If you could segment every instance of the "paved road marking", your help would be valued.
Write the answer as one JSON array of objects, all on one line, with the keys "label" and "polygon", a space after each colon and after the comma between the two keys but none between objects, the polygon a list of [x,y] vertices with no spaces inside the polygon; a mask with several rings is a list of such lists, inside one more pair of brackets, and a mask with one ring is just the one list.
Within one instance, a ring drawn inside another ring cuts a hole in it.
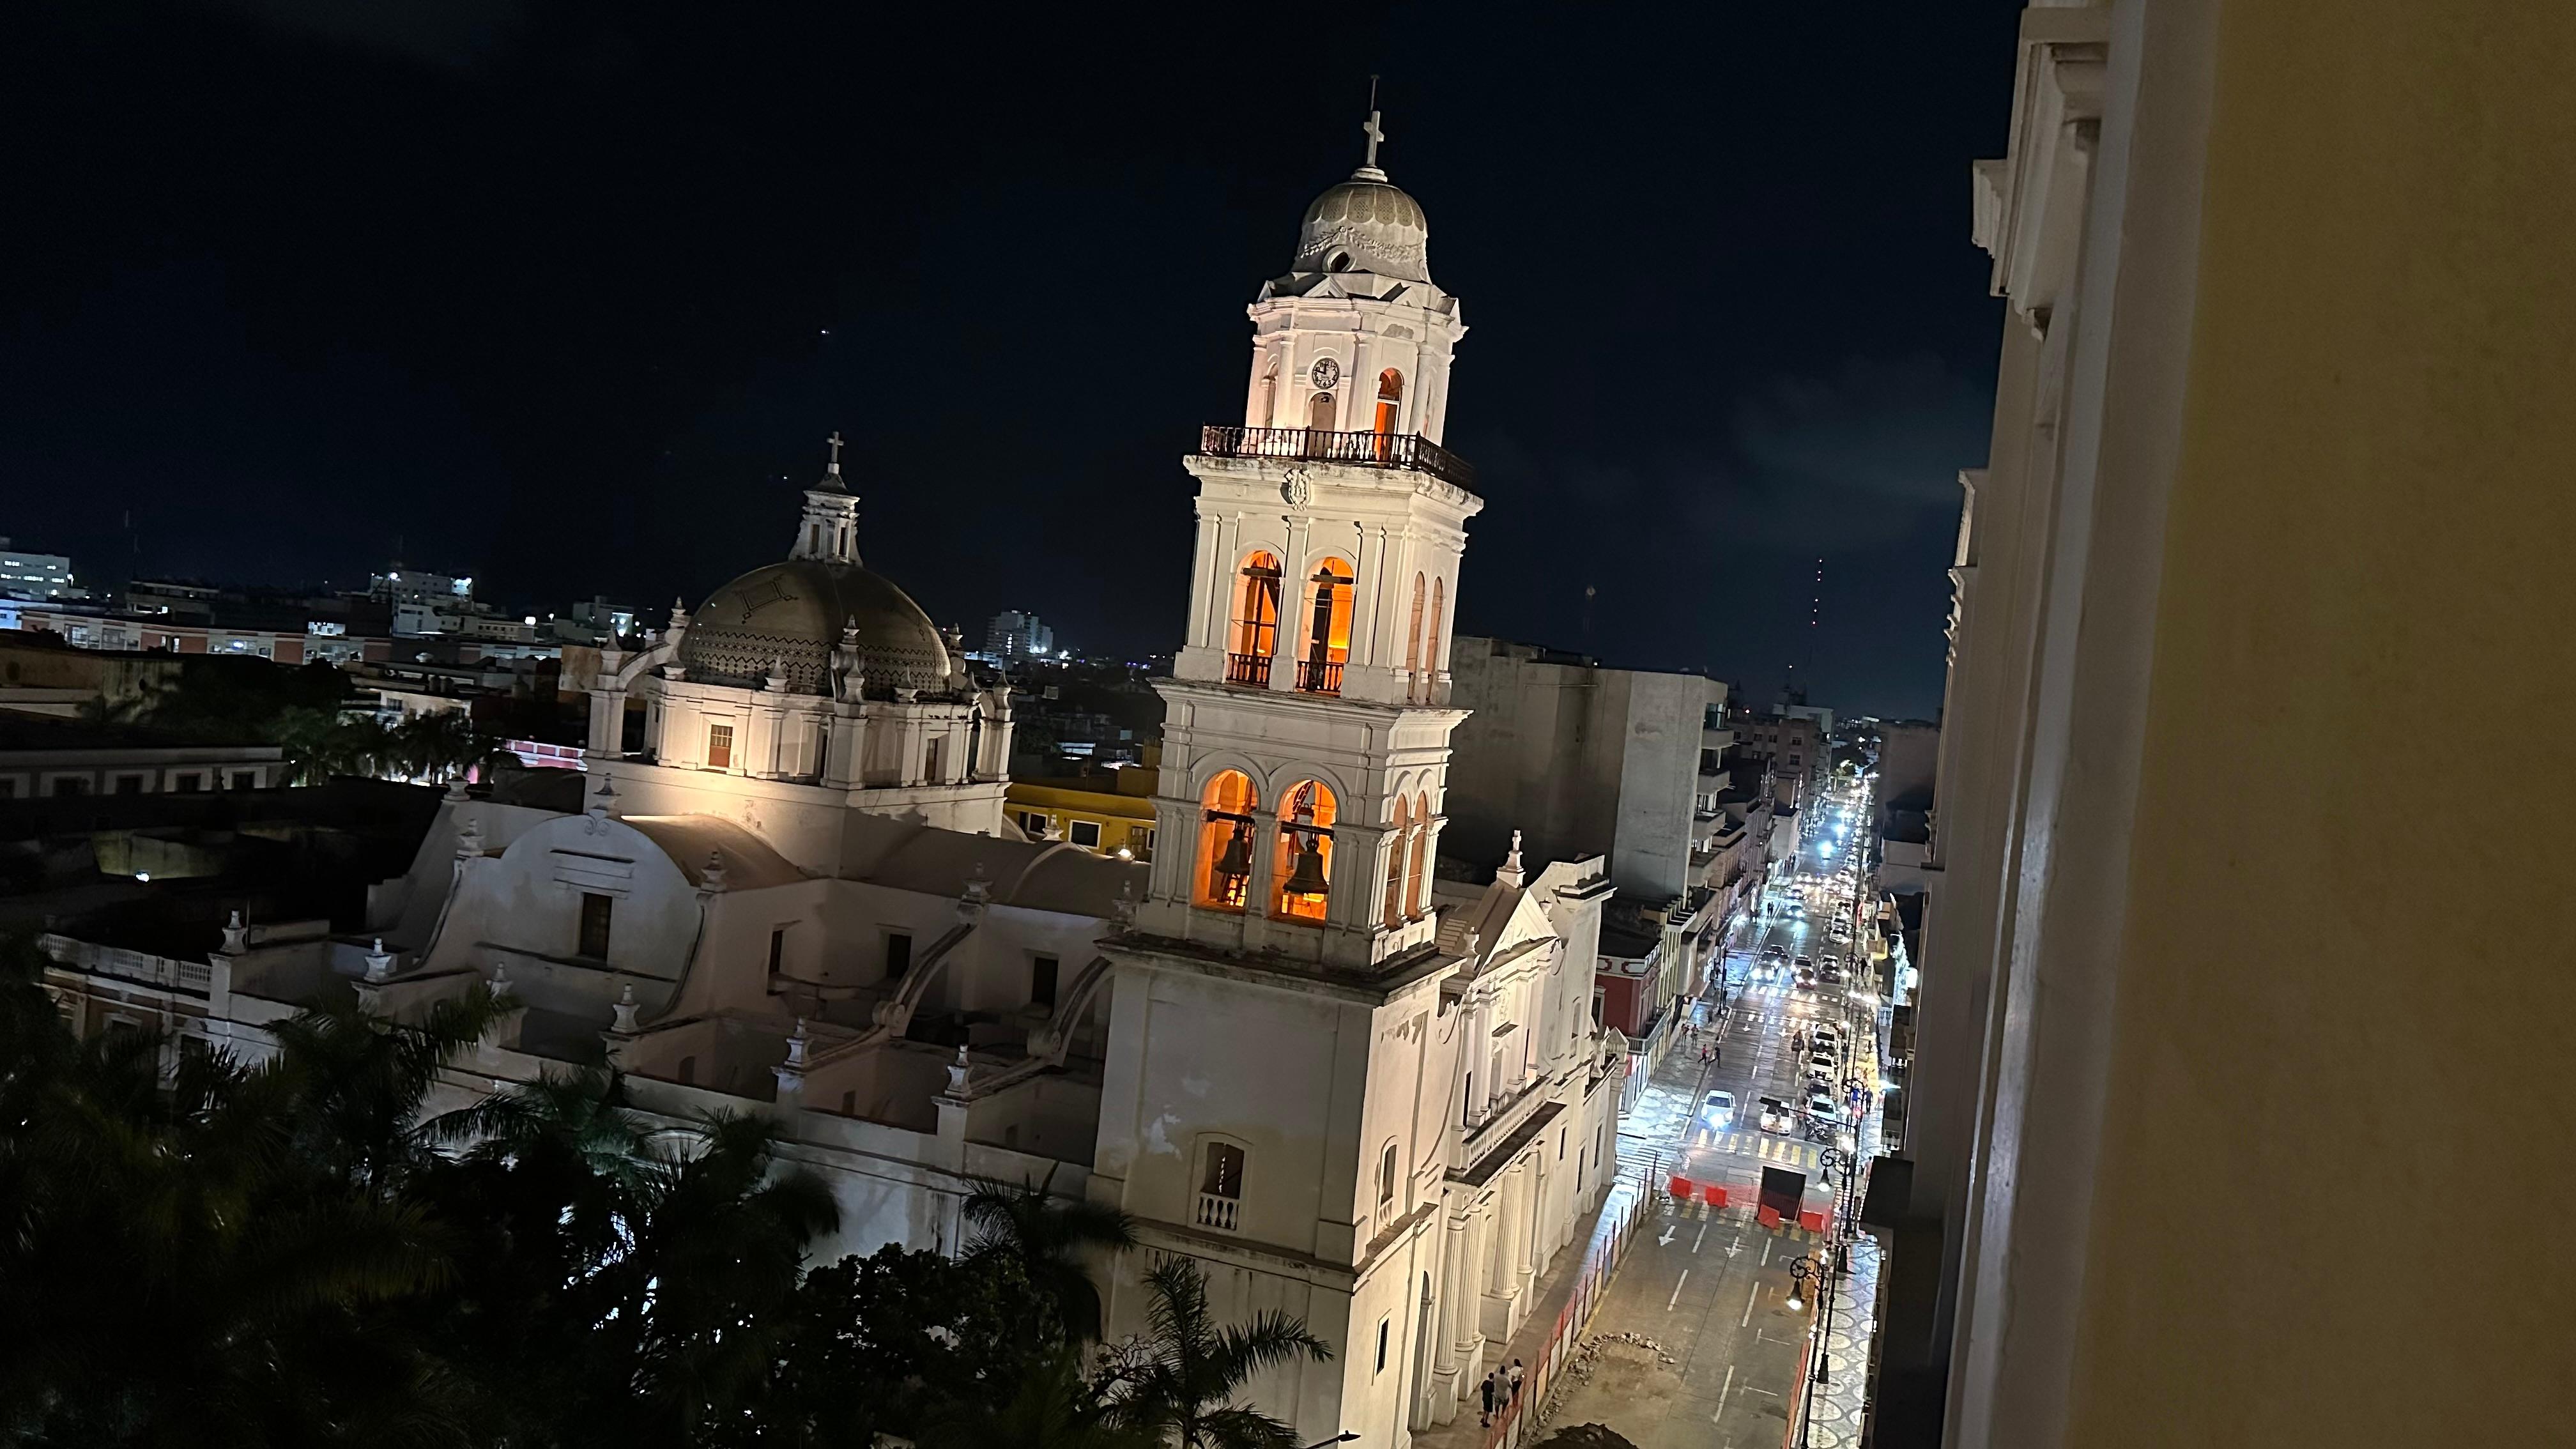
[{"label": "paved road marking", "polygon": [[1707,1231],[1707,1224],[1703,1222],[1691,1251],[1695,1256],[1705,1239]]},{"label": "paved road marking", "polygon": [[1679,1293],[1691,1270],[1685,1268],[1677,1281],[1671,1297],[1668,1301],[1667,1309],[1668,1313],[1672,1311],[1677,1301]]},{"label": "paved road marking", "polygon": [[1676,1234],[1676,1227],[1668,1221],[1661,1236],[1657,1240],[1659,1246],[1668,1246]]},{"label": "paved road marking", "polygon": [[1766,1238],[1761,1265],[1767,1267],[1772,1247],[1772,1240]]},{"label": "paved road marking", "polygon": [[1742,1242],[1740,1231],[1726,1250],[1727,1255],[1732,1259],[1740,1253]]},{"label": "paved road marking", "polygon": [[1750,1318],[1758,1296],[1760,1285],[1756,1282],[1748,1294],[1748,1301],[1746,1310],[1740,1322],[1739,1327],[1749,1326]]},{"label": "paved road marking", "polygon": [[1722,1418],[1726,1399],[1731,1389],[1737,1366],[1730,1364],[1727,1370],[1726,1379],[1717,1403],[1716,1411],[1712,1415],[1712,1423],[1718,1422]]}]

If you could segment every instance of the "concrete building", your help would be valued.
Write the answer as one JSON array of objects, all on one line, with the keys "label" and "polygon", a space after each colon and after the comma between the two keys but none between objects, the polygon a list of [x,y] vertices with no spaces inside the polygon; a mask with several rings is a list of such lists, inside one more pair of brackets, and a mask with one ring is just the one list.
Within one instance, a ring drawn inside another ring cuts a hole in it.
[{"label": "concrete building", "polygon": [[69,557],[14,549],[9,538],[0,535],[0,597],[40,601],[63,597],[82,597],[87,592],[76,583]]},{"label": "concrete building", "polygon": [[1764,762],[1770,772],[1771,792],[1777,804],[1794,808],[1805,800],[1823,780],[1830,767],[1830,753],[1816,713],[1758,712],[1740,705],[1728,713],[1728,722],[1739,748],[1747,757]]},{"label": "concrete building", "polygon": [[1036,614],[1010,609],[997,614],[989,621],[983,652],[996,661],[1053,657],[1056,651],[1054,633]]},{"label": "concrete building", "polygon": [[[1027,839],[1065,842],[1096,853],[1143,861],[1153,860],[1157,817],[1152,801],[1159,775],[1159,758],[1149,758],[1148,763],[1119,765],[1102,772],[1073,777],[1024,779],[1013,777],[1004,797],[1009,820]],[[1159,755],[1149,747],[1149,757]]]},{"label": "concrete building", "polygon": [[179,743],[126,728],[0,712],[0,800],[261,789],[288,783],[281,749],[270,745]]},{"label": "concrete building", "polygon": [[[2527,1022],[2549,1042],[2564,980],[2563,884],[2576,870],[2563,781],[2545,770],[2480,795],[2474,821],[2432,853],[2387,845],[2386,772],[2442,717],[2451,754],[2514,760],[2568,711],[2565,622],[2575,617],[2576,409],[2563,217],[2576,198],[2576,138],[2559,76],[2576,51],[2576,18],[2563,6],[2375,6],[2325,22],[2308,6],[2125,0],[2025,12],[2006,155],[1973,168],[1974,228],[2007,303],[1991,457],[1965,480],[1906,1147],[1914,1166],[1894,1260],[1939,1265],[1889,1311],[1879,1445],[2240,1445],[2564,1441],[2566,1333],[2544,1306],[2576,1298],[2576,1265],[2523,1210],[2565,1200],[2576,1172],[2554,1129],[2576,1113],[2576,1088],[2554,1048],[2498,1050],[2500,1025]],[[2389,1248],[2428,1212],[2540,1246],[2454,1254]],[[2211,849],[2210,821],[2245,822],[2230,849]]]}]

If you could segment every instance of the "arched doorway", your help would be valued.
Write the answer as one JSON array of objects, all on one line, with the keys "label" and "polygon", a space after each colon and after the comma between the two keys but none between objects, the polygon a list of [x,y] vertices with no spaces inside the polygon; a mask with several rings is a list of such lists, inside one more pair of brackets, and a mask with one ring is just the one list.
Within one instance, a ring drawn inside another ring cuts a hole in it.
[{"label": "arched doorway", "polygon": [[1229,647],[1227,683],[1263,687],[1269,683],[1273,657],[1276,653],[1283,573],[1278,558],[1267,551],[1255,551],[1246,558],[1240,570]]},{"label": "arched doorway", "polygon": [[1336,430],[1338,417],[1337,401],[1335,395],[1329,392],[1319,392],[1310,397],[1308,426],[1312,431],[1329,432]]}]

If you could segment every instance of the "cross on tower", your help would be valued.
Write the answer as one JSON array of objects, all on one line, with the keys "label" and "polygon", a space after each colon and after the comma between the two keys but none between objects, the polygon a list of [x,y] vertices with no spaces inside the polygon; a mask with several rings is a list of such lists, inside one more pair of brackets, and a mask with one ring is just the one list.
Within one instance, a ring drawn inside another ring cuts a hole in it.
[{"label": "cross on tower", "polygon": [[830,450],[829,469],[838,473],[840,465],[840,455],[845,441],[836,429],[827,440]]},{"label": "cross on tower", "polygon": [[1378,76],[1372,75],[1369,119],[1362,128],[1368,140],[1364,164],[1365,169],[1376,169],[1378,147],[1385,138],[1376,101],[1377,96]]}]

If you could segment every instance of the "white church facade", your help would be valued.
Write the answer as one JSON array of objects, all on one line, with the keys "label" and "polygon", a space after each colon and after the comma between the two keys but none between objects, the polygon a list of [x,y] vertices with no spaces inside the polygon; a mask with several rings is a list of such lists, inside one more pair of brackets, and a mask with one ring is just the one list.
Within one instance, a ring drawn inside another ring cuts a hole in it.
[{"label": "white church facade", "polygon": [[486,981],[519,1007],[451,1076],[453,1101],[579,1063],[617,1064],[642,1108],[678,1119],[714,1107],[774,1114],[785,1156],[833,1184],[843,1224],[817,1254],[958,1246],[960,1203],[981,1178],[1034,1181],[1129,1212],[1145,1248],[1103,1268],[1112,1334],[1141,1327],[1144,1256],[1183,1253],[1205,1268],[1221,1316],[1290,1310],[1335,1350],[1254,1385],[1253,1400],[1313,1441],[1346,1432],[1386,1445],[1455,1416],[1531,1306],[1541,1277],[1613,1180],[1623,1045],[1591,1020],[1592,974],[1609,874],[1601,858],[1525,866],[1517,851],[1481,886],[1436,872],[1449,750],[1448,639],[1467,522],[1481,509],[1467,465],[1441,447],[1459,305],[1430,281],[1423,212],[1375,166],[1375,117],[1368,164],[1309,208],[1290,270],[1260,289],[1243,425],[1209,426],[1185,464],[1199,486],[1190,604],[1167,703],[1151,864],[1023,837],[1002,811],[1012,724],[1006,691],[981,684],[909,595],[861,561],[858,504],[834,458],[805,497],[786,558],[735,578],[634,654],[608,653],[592,701],[587,808],[569,814],[450,794],[409,872],[375,889],[366,936],[336,939],[319,923],[237,923],[204,962],[163,961],[52,936],[53,984],[76,1016],[146,1013],[252,1056],[267,1051],[266,1027],[318,992],[345,992],[397,1014]]}]

